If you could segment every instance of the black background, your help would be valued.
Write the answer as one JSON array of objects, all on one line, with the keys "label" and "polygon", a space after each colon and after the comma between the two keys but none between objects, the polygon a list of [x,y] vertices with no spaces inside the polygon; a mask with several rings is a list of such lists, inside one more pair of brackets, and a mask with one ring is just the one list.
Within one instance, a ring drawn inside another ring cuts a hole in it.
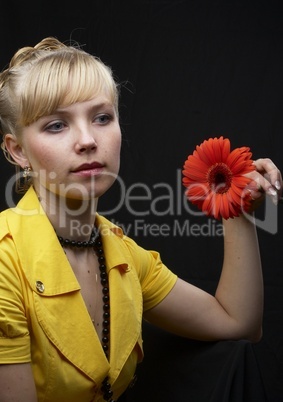
[{"label": "black background", "polygon": [[[124,204],[114,214],[110,213],[120,198],[120,186],[116,184],[100,201],[99,209],[111,219],[129,229],[129,234],[145,247],[159,250],[165,263],[181,277],[211,292],[215,290],[222,262],[222,240],[220,236],[202,236],[174,234],[166,236],[152,234],[132,226],[137,219],[145,223],[174,226],[176,222],[203,225],[210,223],[214,227],[218,224],[215,220],[189,213],[184,207],[179,208],[180,170],[186,158],[205,138],[222,135],[231,139],[232,148],[249,145],[255,158],[269,157],[283,170],[282,149],[283,35],[283,15],[280,1],[235,1],[196,0],[188,1],[82,0],[73,5],[68,1],[38,1],[34,4],[12,0],[1,4],[0,19],[0,64],[3,69],[18,47],[35,44],[45,36],[55,36],[62,41],[75,40],[112,67],[115,76],[121,84],[120,117],[123,139],[121,167],[120,175],[127,190],[136,182],[151,188],[153,200],[164,195],[164,183],[174,190],[174,206],[172,212],[158,216],[152,210],[152,200],[131,204],[141,215],[135,217]],[[269,399],[275,402],[282,401],[283,360],[282,323],[283,298],[282,243],[282,206],[272,209],[268,206],[268,213],[273,222],[272,229],[265,221],[258,231],[261,248],[265,286],[265,305],[262,340],[255,347]],[[7,206],[4,193],[6,183],[13,173],[13,169],[1,157],[1,210]],[[155,359],[154,348],[150,348],[150,337],[146,336],[146,362]],[[168,199],[158,203],[158,210],[164,212],[168,207]],[[258,213],[258,220],[265,220],[263,207]],[[135,194],[145,195],[140,186]],[[158,331],[152,331],[157,337],[165,337]],[[165,355],[162,365],[170,364]],[[170,360],[174,359],[174,353],[170,351]]]}]

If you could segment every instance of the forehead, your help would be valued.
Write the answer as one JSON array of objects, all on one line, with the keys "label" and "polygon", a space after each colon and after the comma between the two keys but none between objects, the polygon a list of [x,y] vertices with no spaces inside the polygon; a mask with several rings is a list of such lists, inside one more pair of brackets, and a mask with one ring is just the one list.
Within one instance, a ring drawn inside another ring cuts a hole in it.
[{"label": "forehead", "polygon": [[110,110],[108,109],[114,108],[113,102],[104,94],[98,94],[98,95],[88,100],[80,101],[73,103],[69,105],[59,105],[59,107],[53,112],[56,114],[70,114],[80,112],[84,112],[86,113],[91,112]]},{"label": "forehead", "polygon": [[105,96],[109,102],[113,104],[117,110],[117,88],[110,71],[105,65],[91,56],[82,54],[84,55],[72,61],[58,58],[45,60],[38,64],[31,70],[28,78],[25,82],[24,89],[22,93],[22,113],[23,125],[27,125],[43,116],[50,115],[59,108],[66,107],[75,103],[87,101],[101,95]]}]

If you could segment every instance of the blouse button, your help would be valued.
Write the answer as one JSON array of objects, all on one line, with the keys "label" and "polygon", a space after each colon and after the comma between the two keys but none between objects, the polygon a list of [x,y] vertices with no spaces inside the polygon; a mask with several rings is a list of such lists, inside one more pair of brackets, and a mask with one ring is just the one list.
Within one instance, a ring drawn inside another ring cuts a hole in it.
[{"label": "blouse button", "polygon": [[45,289],[44,284],[40,281],[36,281],[36,288],[39,293],[43,293]]}]

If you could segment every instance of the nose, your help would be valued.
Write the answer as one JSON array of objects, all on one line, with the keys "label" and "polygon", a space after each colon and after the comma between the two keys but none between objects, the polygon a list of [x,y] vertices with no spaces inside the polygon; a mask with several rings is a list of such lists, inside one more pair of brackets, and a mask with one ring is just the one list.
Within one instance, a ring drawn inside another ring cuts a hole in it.
[{"label": "nose", "polygon": [[93,133],[87,129],[79,129],[78,132],[77,138],[75,146],[76,152],[80,153],[84,153],[86,152],[95,150],[97,147],[97,142]]}]

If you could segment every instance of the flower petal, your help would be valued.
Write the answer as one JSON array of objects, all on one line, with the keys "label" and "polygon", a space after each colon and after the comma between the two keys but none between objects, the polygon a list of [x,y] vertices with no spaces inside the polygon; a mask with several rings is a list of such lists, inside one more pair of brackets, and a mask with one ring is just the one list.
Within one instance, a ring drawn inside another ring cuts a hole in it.
[{"label": "flower petal", "polygon": [[190,155],[184,163],[182,184],[187,188],[186,194],[187,198],[205,213],[218,219],[222,217],[225,219],[232,218],[239,215],[243,210],[248,210],[250,203],[250,198],[245,190],[247,186],[252,180],[244,175],[255,169],[252,159],[252,154],[248,147],[235,148],[231,153],[229,139],[225,138],[221,137],[210,138],[197,146],[192,155]]},{"label": "flower petal", "polygon": [[214,154],[211,148],[211,145],[212,139],[207,140],[209,141],[205,140],[200,146],[195,147],[201,160],[205,162],[208,166],[215,163],[215,161]]},{"label": "flower petal", "polygon": [[227,159],[230,153],[230,141],[228,139],[224,139],[223,141],[222,152],[222,161],[226,163],[227,163]]},{"label": "flower petal", "polygon": [[214,138],[211,145],[212,145],[212,149],[214,154],[214,159],[219,162],[222,162],[222,147],[223,137],[220,137],[219,140],[216,138]]},{"label": "flower petal", "polygon": [[201,160],[191,155],[186,161],[184,165],[183,173],[184,175],[192,180],[201,181],[205,181],[206,179],[206,173],[208,169],[208,166]]}]

